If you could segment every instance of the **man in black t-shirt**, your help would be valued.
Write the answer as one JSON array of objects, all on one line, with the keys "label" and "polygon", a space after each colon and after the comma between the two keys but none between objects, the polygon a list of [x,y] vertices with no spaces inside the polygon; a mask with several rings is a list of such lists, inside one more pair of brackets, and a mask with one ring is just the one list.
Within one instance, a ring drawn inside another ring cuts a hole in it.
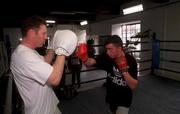
[{"label": "man in black t-shirt", "polygon": [[83,47],[84,48],[79,47],[79,49],[76,54],[83,62],[86,66],[91,66],[96,65],[97,67],[107,71],[108,75],[107,78],[107,82],[106,89],[107,87],[106,100],[108,104],[109,102],[110,110],[115,114],[128,114],[129,107],[131,103],[132,99],[132,92],[136,87],[138,83],[137,76],[137,65],[136,61],[132,55],[126,54],[123,50],[123,45],[122,41],[120,37],[116,35],[113,35],[113,36],[107,39],[105,43],[105,46],[106,52],[98,56],[96,59],[88,57],[86,51],[80,49],[86,49]]},{"label": "man in black t-shirt", "polygon": [[82,62],[75,54],[74,52],[68,59],[68,67],[69,69],[72,73],[72,86],[75,86],[76,79],[77,81],[77,88],[80,88],[81,84],[80,83],[81,79],[80,75],[82,66]]}]

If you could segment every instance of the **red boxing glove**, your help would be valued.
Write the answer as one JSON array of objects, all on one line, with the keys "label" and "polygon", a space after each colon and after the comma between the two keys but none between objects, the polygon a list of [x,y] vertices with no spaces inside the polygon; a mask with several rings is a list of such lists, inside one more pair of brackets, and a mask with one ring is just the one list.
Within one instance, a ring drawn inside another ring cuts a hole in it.
[{"label": "red boxing glove", "polygon": [[115,63],[116,63],[118,68],[123,72],[127,72],[128,70],[127,62],[125,56],[121,56],[123,57],[119,57],[115,59]]},{"label": "red boxing glove", "polygon": [[77,51],[76,52],[76,56],[80,58],[84,64],[88,59],[87,46],[87,44],[85,43],[80,43]]}]

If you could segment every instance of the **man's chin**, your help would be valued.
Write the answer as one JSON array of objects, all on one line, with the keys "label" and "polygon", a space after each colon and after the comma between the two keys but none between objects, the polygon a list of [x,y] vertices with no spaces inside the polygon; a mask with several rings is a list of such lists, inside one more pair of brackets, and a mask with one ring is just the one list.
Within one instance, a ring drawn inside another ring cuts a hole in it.
[{"label": "man's chin", "polygon": [[108,55],[111,59],[114,59],[115,57]]},{"label": "man's chin", "polygon": [[41,45],[36,46],[39,48],[43,47],[43,45],[41,44]]}]

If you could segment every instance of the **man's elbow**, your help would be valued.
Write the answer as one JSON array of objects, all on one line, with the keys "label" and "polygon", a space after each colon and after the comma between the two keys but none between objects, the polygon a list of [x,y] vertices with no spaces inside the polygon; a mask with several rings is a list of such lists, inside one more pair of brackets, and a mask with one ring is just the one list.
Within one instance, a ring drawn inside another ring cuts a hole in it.
[{"label": "man's elbow", "polygon": [[59,82],[55,82],[53,83],[50,84],[55,87],[59,85]]},{"label": "man's elbow", "polygon": [[48,84],[55,87],[59,85],[60,82],[61,81],[55,78],[49,78],[47,82]]},{"label": "man's elbow", "polygon": [[130,88],[133,90],[135,90],[138,84],[138,81],[136,79],[132,87]]}]

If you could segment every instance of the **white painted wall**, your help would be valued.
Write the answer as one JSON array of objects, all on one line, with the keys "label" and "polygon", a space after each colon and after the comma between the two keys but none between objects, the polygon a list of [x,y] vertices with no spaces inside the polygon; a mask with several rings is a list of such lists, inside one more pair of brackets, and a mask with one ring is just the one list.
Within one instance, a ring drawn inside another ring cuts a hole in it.
[{"label": "white painted wall", "polygon": [[[173,40],[180,41],[180,14],[179,16],[180,10],[180,2],[176,1],[178,0],[170,0],[171,4],[161,7],[157,6],[160,4],[150,3],[152,2],[146,2],[145,4],[148,9],[143,12],[124,16],[122,17],[118,17],[113,19],[107,20],[100,22],[94,23],[90,25],[89,24],[90,29],[88,34],[103,35],[110,35],[111,33],[111,27],[113,24],[117,24],[134,21],[141,20],[142,24],[142,30],[140,31],[144,31],[148,29],[149,29],[153,30],[150,32],[155,32],[156,34],[156,38],[163,41],[166,40]],[[180,54],[176,52],[161,52],[161,58],[180,61]],[[180,77],[178,73],[174,73],[166,71],[159,70],[155,72],[159,75],[178,80],[180,80]],[[161,61],[160,66],[162,68],[166,68],[171,69],[176,71],[180,71],[180,64],[174,64],[167,62],[165,62]],[[180,50],[180,46],[179,42],[177,43],[171,43],[167,42],[169,43],[161,43],[161,48],[164,49],[171,49]],[[141,59],[144,60],[151,58],[151,53],[141,53]],[[142,50],[145,49],[151,49],[152,44],[142,44]],[[145,68],[150,66],[151,65],[147,63],[140,66],[143,68]],[[152,41],[149,39],[142,39],[142,41]]]},{"label": "white painted wall", "polygon": [[[89,25],[81,27],[80,26],[70,25],[59,25],[53,28],[49,28],[48,30],[48,34],[52,37],[56,29],[69,29],[74,30],[72,31],[86,29],[87,33],[88,36],[97,35],[101,36],[102,35],[110,35],[112,31],[112,25],[114,24],[118,24],[127,22],[136,21],[140,20],[142,24],[142,31],[149,29],[156,33],[157,38],[163,41],[166,40],[175,40],[180,41],[180,14],[179,16],[180,10],[180,2],[177,2],[179,0],[170,0],[171,2],[175,2],[177,3],[173,4],[170,4],[162,7],[158,7],[159,4],[152,3],[148,1],[147,0],[144,4],[146,9],[147,8],[149,9],[142,12],[124,16],[118,17],[103,21],[89,24]],[[13,49],[18,43],[18,39],[21,37],[19,28],[5,28],[4,30],[4,34],[9,34],[12,44]],[[180,53],[165,52],[161,52],[161,57],[167,59],[180,61],[179,57]],[[161,43],[161,48],[166,49],[180,49],[180,44],[178,43]],[[171,63],[163,62],[161,60],[161,65],[160,67],[164,68],[168,68],[179,71],[179,64],[175,65],[169,64]],[[151,53],[141,53],[141,56],[142,60],[148,59],[151,57]],[[151,49],[151,44],[142,44],[142,49]],[[171,73],[170,72],[168,77],[178,77],[179,74]],[[166,72],[158,71],[158,74],[163,75],[168,75],[168,72]],[[152,41],[149,39],[142,39],[142,41]]]},{"label": "white painted wall", "polygon": [[[8,35],[10,39],[11,47],[12,51],[13,53],[13,51],[19,43],[19,39],[22,37],[21,33],[21,29],[19,28],[3,28],[4,39],[5,38],[7,38],[4,36]],[[57,29],[63,30],[65,29],[69,29],[75,32],[75,33],[79,31],[80,31],[80,27],[75,25],[56,25],[58,26],[50,27],[48,28],[47,33],[50,38],[53,38],[54,34]],[[2,70],[0,72],[0,77],[1,75],[1,74],[9,68],[7,64],[7,55],[6,53],[2,53],[5,54],[1,56],[5,56],[6,60],[5,59],[2,63],[1,61],[1,68]],[[1,44],[4,44],[2,41]],[[3,50],[6,52],[6,49]]]},{"label": "white painted wall", "polygon": [[[4,28],[3,30],[4,34],[5,35],[3,36],[8,35],[10,39],[11,44],[11,48],[13,49],[18,45],[19,41],[19,40],[22,36],[21,37],[21,32],[20,28]],[[6,37],[4,37],[4,38],[5,38]]]},{"label": "white painted wall", "polygon": [[[171,6],[166,7],[166,9],[164,9],[164,25],[163,40],[171,40],[180,41],[180,14],[179,16],[180,10],[180,3],[176,3],[178,4],[174,4]],[[180,53],[178,52],[172,52],[166,51],[166,52],[161,52],[162,58],[170,60],[179,61],[180,61]],[[180,64],[176,63],[165,62],[161,62],[161,67],[164,68],[172,70],[179,71],[180,73]],[[165,49],[180,50],[180,42],[174,43],[164,42],[166,43],[161,43],[161,48]],[[180,77],[178,73],[174,73],[166,71],[156,71],[161,75],[170,78],[178,80],[180,80]]]},{"label": "white painted wall", "polygon": [[[11,48],[13,49],[17,46],[19,42],[19,38],[21,38],[21,32],[20,28],[4,28],[3,30],[4,36],[7,35],[9,35],[11,44]],[[55,31],[59,29],[60,30],[68,29],[73,31],[75,32],[81,30],[79,26],[73,25],[59,25],[52,27],[48,28],[47,33],[50,38],[52,38],[54,35]]]}]

